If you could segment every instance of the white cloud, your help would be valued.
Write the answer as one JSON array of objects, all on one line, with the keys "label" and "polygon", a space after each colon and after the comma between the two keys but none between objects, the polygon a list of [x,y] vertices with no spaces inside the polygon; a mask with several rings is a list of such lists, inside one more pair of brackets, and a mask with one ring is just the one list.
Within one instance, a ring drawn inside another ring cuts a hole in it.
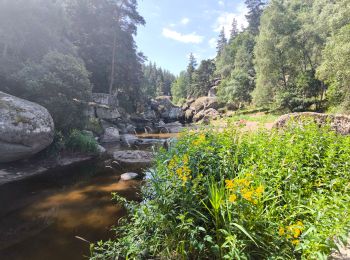
[{"label": "white cloud", "polygon": [[215,38],[211,38],[208,42],[210,47],[212,48],[216,48],[217,44],[217,39]]},{"label": "white cloud", "polygon": [[218,3],[220,6],[224,6],[225,5],[224,1],[219,1]]},{"label": "white cloud", "polygon": [[204,38],[204,37],[199,35],[194,32],[194,33],[187,34],[183,34],[167,28],[163,28],[162,34],[164,37],[172,39],[180,42],[187,43],[195,43],[197,44],[202,42]]},{"label": "white cloud", "polygon": [[213,27],[215,32],[220,32],[224,27],[225,35],[228,39],[229,38],[232,25],[232,22],[234,18],[237,20],[238,25],[238,29],[244,28],[247,27],[248,23],[245,16],[247,14],[248,10],[245,5],[241,5],[237,7],[237,12],[232,13],[226,12],[221,13],[219,17],[217,19]]},{"label": "white cloud", "polygon": [[181,22],[183,25],[187,25],[190,21],[190,19],[186,17],[182,19]]}]

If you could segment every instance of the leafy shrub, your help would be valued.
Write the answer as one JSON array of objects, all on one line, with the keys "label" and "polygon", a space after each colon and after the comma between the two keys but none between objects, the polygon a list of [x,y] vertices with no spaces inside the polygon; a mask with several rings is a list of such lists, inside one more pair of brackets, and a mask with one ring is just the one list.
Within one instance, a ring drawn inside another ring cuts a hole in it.
[{"label": "leafy shrub", "polygon": [[326,259],[332,249],[337,247],[336,241],[344,241],[350,229],[350,162],[350,137],[338,135],[327,127],[321,128],[310,122],[306,122],[304,126],[291,125],[284,131],[273,131],[243,132],[232,127],[223,132],[211,131],[196,133],[187,132],[169,151],[160,153],[151,178],[144,187],[142,191],[144,202],[140,204],[119,200],[124,202],[130,214],[116,230],[118,238],[104,243],[100,242],[95,245],[91,259],[140,259],[144,258],[175,259]]},{"label": "leafy shrub", "polygon": [[96,153],[98,144],[94,137],[84,133],[78,130],[74,129],[66,140],[65,145],[68,150],[78,152],[88,152]]}]

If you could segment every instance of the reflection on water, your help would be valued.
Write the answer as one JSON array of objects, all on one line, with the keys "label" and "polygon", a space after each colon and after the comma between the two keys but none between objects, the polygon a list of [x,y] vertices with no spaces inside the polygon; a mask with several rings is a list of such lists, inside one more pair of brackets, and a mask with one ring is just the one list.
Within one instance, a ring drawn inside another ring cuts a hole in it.
[{"label": "reflection on water", "polygon": [[33,178],[25,181],[9,184],[0,188],[0,260],[16,260],[67,259],[82,259],[89,254],[89,243],[85,242],[77,237],[93,242],[103,239],[107,239],[113,235],[110,229],[125,212],[123,208],[114,204],[111,200],[111,192],[116,192],[129,199],[137,200],[137,195],[140,185],[140,181],[116,182],[118,173],[111,175],[101,173],[94,176],[97,172],[92,165],[88,170],[78,168],[67,170],[61,175],[55,172],[56,179],[51,176]]},{"label": "reflection on water", "polygon": [[158,134],[146,133],[142,133],[144,134],[139,134],[136,136],[140,138],[151,139],[167,139],[177,137],[179,136],[179,133],[164,133]]}]

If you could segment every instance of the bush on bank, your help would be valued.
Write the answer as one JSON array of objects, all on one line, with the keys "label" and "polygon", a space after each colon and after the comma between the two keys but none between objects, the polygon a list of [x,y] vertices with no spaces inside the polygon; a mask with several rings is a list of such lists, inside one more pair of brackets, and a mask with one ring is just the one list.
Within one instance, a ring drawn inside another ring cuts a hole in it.
[{"label": "bush on bank", "polygon": [[142,191],[144,202],[140,204],[128,202],[121,198],[129,211],[129,215],[116,230],[116,239],[92,245],[92,259],[325,259],[340,241],[346,240],[350,224],[350,137],[338,135],[327,127],[321,128],[308,121],[304,126],[290,126],[283,131],[261,131],[248,133],[232,127],[220,133],[216,131],[206,131],[199,133],[185,133],[168,152],[163,151],[159,154],[153,176],[144,187]]}]

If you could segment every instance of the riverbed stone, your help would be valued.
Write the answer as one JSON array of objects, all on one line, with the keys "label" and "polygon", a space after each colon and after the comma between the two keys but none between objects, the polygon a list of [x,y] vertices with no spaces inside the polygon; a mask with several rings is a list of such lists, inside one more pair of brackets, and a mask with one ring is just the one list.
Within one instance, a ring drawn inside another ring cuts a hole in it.
[{"label": "riverbed stone", "polygon": [[122,174],[120,177],[121,180],[126,181],[132,180],[137,178],[139,175],[139,174],[132,172],[129,172]]},{"label": "riverbed stone", "polygon": [[113,157],[115,161],[116,161],[123,167],[143,168],[151,166],[154,156],[152,152],[137,150],[128,150],[124,151],[117,151],[113,153]]},{"label": "riverbed stone", "polygon": [[15,161],[29,157],[44,149],[52,143],[54,135],[54,125],[53,120],[47,109],[35,103],[1,92],[0,93],[0,163]]}]

